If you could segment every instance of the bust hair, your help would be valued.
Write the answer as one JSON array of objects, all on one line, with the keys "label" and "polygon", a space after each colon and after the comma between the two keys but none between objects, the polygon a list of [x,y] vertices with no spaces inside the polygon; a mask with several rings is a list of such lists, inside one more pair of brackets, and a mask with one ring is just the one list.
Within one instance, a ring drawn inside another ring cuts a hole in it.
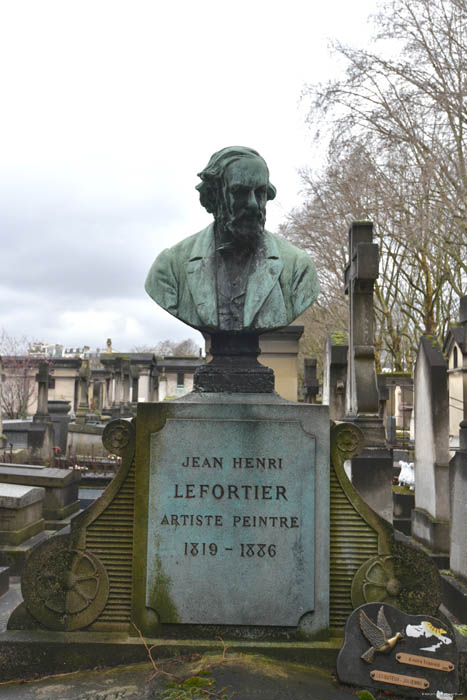
[{"label": "bust hair", "polygon": [[[234,147],[227,147],[213,154],[210,159],[207,166],[198,175],[202,181],[195,187],[199,192],[201,205],[210,213],[215,214],[217,210],[218,196],[223,177],[224,171],[230,164],[243,158],[258,158],[262,160],[267,168],[267,164],[256,150],[246,147],[232,146]],[[267,196],[268,201],[274,199],[276,195],[276,188],[268,181]]]}]

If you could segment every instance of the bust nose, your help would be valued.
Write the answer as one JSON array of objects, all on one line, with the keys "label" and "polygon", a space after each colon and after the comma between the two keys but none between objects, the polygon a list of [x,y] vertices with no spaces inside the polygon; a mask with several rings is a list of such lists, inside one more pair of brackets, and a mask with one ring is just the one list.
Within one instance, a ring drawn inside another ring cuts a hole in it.
[{"label": "bust nose", "polygon": [[255,194],[255,190],[251,189],[248,195],[247,206],[248,209],[258,209],[258,203]]}]

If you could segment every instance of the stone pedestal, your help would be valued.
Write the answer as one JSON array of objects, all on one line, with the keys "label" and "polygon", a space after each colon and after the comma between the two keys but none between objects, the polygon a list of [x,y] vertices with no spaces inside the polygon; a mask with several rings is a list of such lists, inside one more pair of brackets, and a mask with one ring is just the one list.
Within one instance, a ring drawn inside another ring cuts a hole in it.
[{"label": "stone pedestal", "polygon": [[271,393],[274,389],[274,371],[259,363],[257,359],[260,354],[259,338],[258,334],[248,334],[236,335],[216,333],[211,335],[210,351],[212,356],[211,362],[201,366],[196,371],[194,377],[194,391],[206,393],[234,392],[255,393]]},{"label": "stone pedestal", "polygon": [[241,626],[244,634],[258,636],[283,626],[312,638],[327,633],[329,614],[329,425],[327,407],[287,403],[275,395],[221,394],[191,394],[182,402],[139,405],[137,419],[136,510],[134,599],[135,623],[145,634],[155,634],[166,625],[216,626],[221,636],[223,627]]},{"label": "stone pedestal", "polygon": [[48,401],[48,410],[53,427],[54,445],[60,447],[62,454],[66,452],[68,428],[68,425],[71,419],[69,415],[71,405],[69,401],[63,400],[54,400],[52,401]]},{"label": "stone pedestal", "polygon": [[18,545],[40,532],[44,529],[44,521],[42,516],[44,492],[42,488],[8,484],[0,484],[0,545]]}]

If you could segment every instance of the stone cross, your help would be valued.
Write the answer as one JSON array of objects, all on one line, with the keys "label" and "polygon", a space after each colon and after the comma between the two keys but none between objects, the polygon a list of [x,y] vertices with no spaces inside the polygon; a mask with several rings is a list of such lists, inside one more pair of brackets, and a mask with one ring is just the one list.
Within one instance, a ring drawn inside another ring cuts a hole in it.
[{"label": "stone cross", "polygon": [[346,395],[346,420],[353,422],[363,431],[365,450],[351,460],[351,481],[360,494],[376,512],[386,519],[392,522],[392,452],[387,449],[384,427],[379,412],[379,396],[377,383],[374,340],[374,316],[373,295],[374,285],[378,276],[379,258],[378,245],[373,243],[373,223],[366,221],[352,222],[349,231],[349,261],[345,271],[345,292],[349,297],[349,332]]},{"label": "stone cross", "polygon": [[373,223],[366,221],[352,222],[349,231],[349,262],[345,271],[345,292],[349,297],[350,322],[349,335],[348,376],[346,399],[347,416],[372,415],[379,415],[379,401],[375,366],[373,288],[378,275],[379,257],[378,245],[372,242],[373,234]]}]

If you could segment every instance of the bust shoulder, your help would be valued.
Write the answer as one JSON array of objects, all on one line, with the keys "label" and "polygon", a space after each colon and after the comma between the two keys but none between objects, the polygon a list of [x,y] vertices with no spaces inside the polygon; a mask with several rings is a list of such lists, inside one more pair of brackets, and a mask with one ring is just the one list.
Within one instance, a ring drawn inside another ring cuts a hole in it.
[{"label": "bust shoulder", "polygon": [[171,258],[180,262],[183,262],[193,254],[199,253],[206,254],[206,251],[214,247],[214,229],[213,224],[209,224],[207,227],[194,234],[191,235],[181,241],[170,248],[164,250],[159,256],[167,255]]}]

